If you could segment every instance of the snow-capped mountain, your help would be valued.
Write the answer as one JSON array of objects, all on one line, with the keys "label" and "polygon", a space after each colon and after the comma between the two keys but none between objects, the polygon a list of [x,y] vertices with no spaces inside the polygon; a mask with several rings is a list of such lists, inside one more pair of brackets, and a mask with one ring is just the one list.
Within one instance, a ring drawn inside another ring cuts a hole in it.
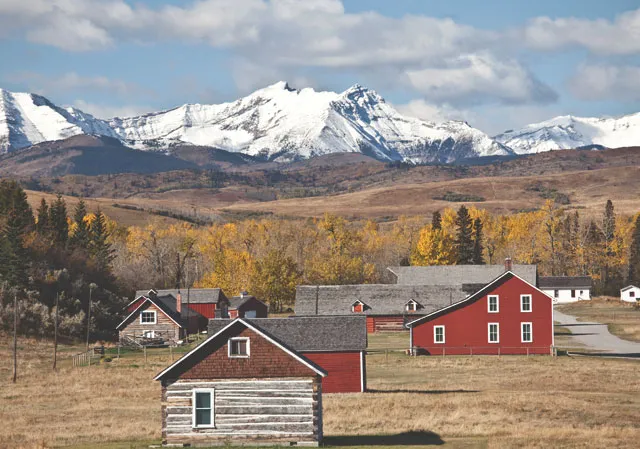
[{"label": "snow-capped mountain", "polygon": [[61,108],[53,104],[48,100],[40,95],[25,93],[13,93],[0,88],[0,153],[33,145],[45,141],[58,140],[80,134],[93,134],[119,138],[106,122],[98,119],[75,108]]},{"label": "snow-capped mountain", "polygon": [[317,92],[312,89],[294,90],[281,81],[234,102],[215,105],[187,104],[174,109],[128,118],[115,118],[107,122],[72,108],[65,109],[57,107],[41,96],[30,94],[18,94],[2,91],[3,100],[0,106],[0,151],[8,151],[44,141],[59,139],[82,133],[104,135],[118,138],[126,144],[138,149],[166,151],[172,146],[185,143],[211,147],[284,161],[336,152],[360,152],[382,160],[400,160],[416,162],[452,162],[460,158],[512,154],[511,150],[463,122],[449,122],[437,124],[403,116],[374,91],[356,85],[342,93]]},{"label": "snow-capped mountain", "polygon": [[610,148],[640,145],[640,113],[615,118],[585,118],[569,116],[561,116],[540,123],[528,125],[522,129],[509,131],[494,137],[498,141],[509,147],[519,154],[529,154],[553,150],[577,148],[592,145],[599,145]]},{"label": "snow-capped mountain", "polygon": [[113,129],[129,144],[138,148],[156,148],[184,142],[283,160],[341,152],[361,152],[382,160],[406,160],[416,162],[450,162],[462,157],[511,154],[510,150],[465,123],[453,122],[435,124],[401,115],[374,91],[355,85],[341,94],[330,92],[317,92],[310,88],[299,90],[292,89],[284,82],[280,82],[231,103],[216,105],[189,104],[167,111],[124,119],[116,118],[110,122]]}]

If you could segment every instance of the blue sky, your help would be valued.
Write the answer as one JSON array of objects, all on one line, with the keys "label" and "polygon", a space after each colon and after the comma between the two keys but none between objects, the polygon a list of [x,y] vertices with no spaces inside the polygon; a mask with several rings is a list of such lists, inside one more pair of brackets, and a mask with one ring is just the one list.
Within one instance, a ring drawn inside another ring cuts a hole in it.
[{"label": "blue sky", "polygon": [[170,108],[190,101],[203,103],[229,101],[279,80],[287,80],[292,86],[342,91],[356,82],[376,90],[403,113],[431,120],[462,119],[491,134],[563,114],[590,116],[618,115],[640,111],[640,5],[638,0],[489,1],[365,0],[219,0],[184,1],[66,0],[1,0],[0,13],[0,87],[14,91],[29,91],[44,94],[57,104],[72,105],[103,118]]}]

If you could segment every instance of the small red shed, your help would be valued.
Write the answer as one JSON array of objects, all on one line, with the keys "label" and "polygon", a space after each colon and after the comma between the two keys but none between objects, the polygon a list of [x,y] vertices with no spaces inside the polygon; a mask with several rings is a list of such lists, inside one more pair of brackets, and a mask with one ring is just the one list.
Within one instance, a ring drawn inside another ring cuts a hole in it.
[{"label": "small red shed", "polygon": [[215,311],[219,303],[228,303],[229,302],[224,293],[220,288],[199,288],[197,289],[165,289],[157,290],[153,289],[149,290],[140,290],[136,292],[135,299],[127,305],[127,312],[130,313],[137,308],[140,303],[150,295],[154,294],[158,296],[163,296],[170,295],[180,300],[183,307],[187,307],[209,319],[215,317]]},{"label": "small red shed", "polygon": [[553,299],[509,270],[465,299],[430,313],[409,323],[410,335],[410,346],[414,352],[439,355],[443,354],[460,355],[487,354],[550,354],[554,344]]}]

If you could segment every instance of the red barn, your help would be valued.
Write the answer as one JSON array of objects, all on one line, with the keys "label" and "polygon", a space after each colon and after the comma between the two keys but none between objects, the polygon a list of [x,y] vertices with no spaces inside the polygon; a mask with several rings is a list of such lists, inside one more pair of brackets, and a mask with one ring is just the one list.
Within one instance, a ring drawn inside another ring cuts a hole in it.
[{"label": "red barn", "polygon": [[226,321],[226,325],[184,356],[156,376],[162,387],[162,443],[166,446],[256,446],[267,445],[290,446],[319,446],[323,435],[322,398],[323,388],[321,380],[328,373],[299,352],[275,338],[254,324],[242,319]]},{"label": "red barn", "polygon": [[[323,378],[322,383],[323,393],[343,393],[364,392],[366,388],[366,356],[367,336],[364,315],[341,317],[303,317],[252,319],[244,320],[279,341],[294,349],[327,372],[327,376]],[[220,329],[229,324],[229,320],[215,319],[209,321],[209,334],[214,334]]]},{"label": "red barn", "polygon": [[550,354],[554,344],[553,299],[512,272],[508,271],[465,299],[430,313],[409,323],[411,348],[418,353],[435,354]]}]

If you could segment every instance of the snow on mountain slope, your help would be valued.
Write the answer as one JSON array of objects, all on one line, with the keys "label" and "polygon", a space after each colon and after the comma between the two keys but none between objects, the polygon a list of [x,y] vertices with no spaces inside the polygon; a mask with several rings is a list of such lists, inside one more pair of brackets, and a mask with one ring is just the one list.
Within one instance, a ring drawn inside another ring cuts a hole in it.
[{"label": "snow on mountain slope", "polygon": [[544,122],[529,125],[520,130],[509,131],[494,137],[497,141],[512,148],[517,154],[528,154],[554,150],[576,148],[595,144],[610,148],[640,145],[640,113],[614,118],[585,118],[569,116],[560,116]]},{"label": "snow on mountain slope", "polygon": [[512,153],[509,149],[496,142],[480,131],[461,123],[452,122],[439,125],[400,115],[375,92],[356,85],[341,94],[330,92],[317,92],[310,88],[299,90],[292,89],[284,82],[280,82],[231,103],[216,105],[189,104],[167,111],[128,118],[113,118],[110,125],[129,145],[145,149],[162,148],[173,144],[185,142],[200,145],[213,146],[227,150],[282,160],[288,160],[338,152],[361,152],[383,160],[410,160],[416,162],[451,162],[457,158]]},{"label": "snow on mountain slope", "polygon": [[0,88],[0,153],[15,149],[21,148],[45,141],[62,139],[80,134],[99,134],[117,138],[115,133],[106,122],[99,120],[88,114],[73,108],[65,109],[56,106],[43,97],[35,94],[23,93],[13,93]]}]

